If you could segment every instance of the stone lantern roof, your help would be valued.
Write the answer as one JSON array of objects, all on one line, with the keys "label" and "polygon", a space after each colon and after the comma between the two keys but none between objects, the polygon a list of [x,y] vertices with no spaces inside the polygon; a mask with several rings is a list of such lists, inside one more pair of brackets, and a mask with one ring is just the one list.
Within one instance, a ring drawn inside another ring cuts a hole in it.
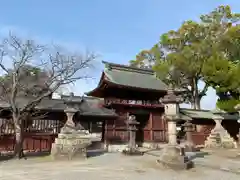
[{"label": "stone lantern roof", "polygon": [[172,88],[167,90],[167,95],[165,95],[162,99],[161,97],[160,102],[166,104],[173,103],[178,104],[182,102],[183,102],[183,100],[181,96],[177,96],[175,93],[175,92]]}]

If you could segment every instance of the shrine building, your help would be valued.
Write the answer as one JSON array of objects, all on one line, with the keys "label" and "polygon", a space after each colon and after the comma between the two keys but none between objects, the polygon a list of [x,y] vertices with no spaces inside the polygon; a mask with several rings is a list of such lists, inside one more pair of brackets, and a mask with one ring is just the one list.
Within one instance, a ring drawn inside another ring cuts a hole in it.
[{"label": "shrine building", "polygon": [[[103,144],[110,149],[121,149],[128,143],[129,135],[126,121],[130,115],[134,115],[138,122],[136,134],[136,142],[138,146],[157,147],[168,142],[167,126],[167,122],[164,116],[164,106],[159,100],[165,96],[169,87],[160,80],[156,78],[155,73],[151,70],[138,68],[106,62],[102,62],[105,66],[98,84],[96,88],[91,91],[86,93],[87,97],[75,96],[72,94],[69,96],[63,96],[59,99],[54,99],[51,97],[43,99],[36,109],[39,112],[46,113],[45,117],[28,120],[24,127],[24,150],[31,151],[50,151],[52,144],[66,121],[66,115],[64,111],[70,102],[74,102],[74,106],[76,113],[73,118],[76,125],[80,123],[86,130],[90,134],[94,134],[95,140]],[[228,138],[237,141],[237,135],[239,132],[240,125],[237,121],[240,115],[221,112],[215,112],[207,110],[197,110],[180,108],[180,118],[177,123],[180,128],[183,123],[187,121],[191,122],[193,125],[192,139],[195,146],[204,146],[210,137],[212,138],[212,129],[218,127],[219,125],[223,127],[229,136]],[[0,102],[0,152],[7,151],[12,151],[14,147],[14,128],[10,121],[11,115],[6,102]],[[20,97],[16,100],[23,106],[27,103],[28,97]],[[182,136],[180,132],[177,138],[184,139],[184,130]],[[178,90],[176,94],[185,93]]]},{"label": "shrine building", "polygon": [[[138,68],[106,62],[102,62],[105,66],[104,71],[103,71],[99,82],[96,88],[86,94],[86,95],[105,99],[104,100],[104,107],[113,110],[118,116],[116,119],[106,120],[103,135],[105,144],[109,145],[120,144],[126,144],[128,140],[128,133],[126,120],[130,115],[134,115],[139,123],[136,134],[136,141],[139,146],[155,147],[168,141],[167,128],[167,123],[164,117],[164,105],[159,101],[167,92],[168,86],[160,80],[156,78],[154,71],[147,69]],[[239,125],[237,121],[239,115],[233,114],[228,114],[221,112],[213,112],[206,110],[199,110],[185,109],[181,108],[180,113],[179,126],[189,119],[194,125],[194,130],[192,134],[195,145],[204,145],[204,144],[215,125],[215,117],[220,117],[222,126],[226,129],[233,140],[237,140],[237,136],[239,129]],[[179,90],[174,93],[181,93]]]}]

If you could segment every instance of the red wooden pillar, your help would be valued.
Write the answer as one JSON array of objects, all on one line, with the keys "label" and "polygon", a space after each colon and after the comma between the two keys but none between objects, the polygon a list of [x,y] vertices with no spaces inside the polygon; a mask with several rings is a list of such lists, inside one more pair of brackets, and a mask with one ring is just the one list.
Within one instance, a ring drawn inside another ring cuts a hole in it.
[{"label": "red wooden pillar", "polygon": [[113,130],[112,134],[114,139],[116,136],[116,121],[119,119],[114,119],[113,122],[113,127],[112,132]]},{"label": "red wooden pillar", "polygon": [[105,127],[104,134],[104,143],[107,145],[109,141],[108,140],[108,122],[106,119],[105,124],[104,129]]},{"label": "red wooden pillar", "polygon": [[149,120],[150,126],[149,124],[150,128],[150,141],[153,142],[154,141],[153,134],[153,116],[151,111],[149,118]]}]

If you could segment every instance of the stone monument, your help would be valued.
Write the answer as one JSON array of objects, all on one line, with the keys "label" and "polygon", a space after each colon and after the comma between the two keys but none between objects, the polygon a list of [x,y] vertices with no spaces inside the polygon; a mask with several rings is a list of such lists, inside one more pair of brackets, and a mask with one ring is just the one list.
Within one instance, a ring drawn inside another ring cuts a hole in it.
[{"label": "stone monument", "polygon": [[215,116],[214,114],[213,119],[214,120],[216,125],[215,126],[212,130],[210,134],[207,138],[205,142],[205,148],[217,149],[220,148],[225,148],[230,149],[235,148],[235,142],[233,138],[230,135],[224,128],[221,124],[222,120],[224,119],[220,114],[220,113],[215,112]]},{"label": "stone monument", "polygon": [[134,115],[130,115],[126,123],[127,123],[128,130],[129,136],[129,143],[127,149],[123,150],[123,154],[128,155],[143,155],[143,152],[141,152],[137,149],[136,144],[136,132],[137,130],[136,125],[137,125],[140,123],[136,121],[136,117]]},{"label": "stone monument", "polygon": [[76,127],[74,121],[73,123],[73,118],[75,114],[79,110],[75,106],[81,102],[74,101],[72,98],[73,94],[69,99],[64,102],[67,104],[67,109],[66,107],[65,112],[67,116],[67,120],[65,124],[58,135],[58,137],[54,140],[56,141],[52,145],[51,155],[54,160],[70,160],[78,158],[86,158],[87,156],[86,148],[91,144],[91,140],[89,136],[86,133],[80,123]]},{"label": "stone monument", "polygon": [[185,154],[183,149],[178,146],[177,141],[177,134],[176,123],[180,118],[179,108],[179,104],[183,101],[181,97],[176,95],[174,91],[173,84],[173,82],[179,82],[179,77],[181,72],[177,71],[174,67],[171,67],[169,73],[169,77],[167,77],[169,80],[170,84],[166,94],[161,100],[160,98],[160,102],[164,104],[165,114],[165,119],[167,120],[168,124],[168,145],[163,149],[159,159],[156,161],[159,163],[170,168],[178,170],[183,170],[188,169],[193,167],[193,162],[189,160],[189,159]]}]

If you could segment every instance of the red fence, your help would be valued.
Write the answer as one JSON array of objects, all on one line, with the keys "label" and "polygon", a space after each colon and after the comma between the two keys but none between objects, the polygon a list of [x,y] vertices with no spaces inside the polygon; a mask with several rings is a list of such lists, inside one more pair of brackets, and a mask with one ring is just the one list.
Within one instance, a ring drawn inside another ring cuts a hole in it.
[{"label": "red fence", "polygon": [[[51,146],[57,136],[58,133],[63,125],[62,121],[56,120],[33,120],[26,128],[25,126],[23,135],[24,139],[23,146],[24,151],[31,152],[42,152],[49,151],[51,150]],[[6,152],[11,152],[14,150],[15,142],[15,138],[13,126],[9,120],[5,120],[1,119],[0,134],[0,151],[1,153]]]},{"label": "red fence", "polygon": [[[51,134],[44,134],[26,133],[24,136],[24,140],[23,147],[24,151],[33,152],[40,152],[49,151],[51,150],[51,146],[55,139],[57,135]],[[15,136],[13,135],[2,135],[0,138],[0,152],[11,152],[14,150],[15,140]]]}]

